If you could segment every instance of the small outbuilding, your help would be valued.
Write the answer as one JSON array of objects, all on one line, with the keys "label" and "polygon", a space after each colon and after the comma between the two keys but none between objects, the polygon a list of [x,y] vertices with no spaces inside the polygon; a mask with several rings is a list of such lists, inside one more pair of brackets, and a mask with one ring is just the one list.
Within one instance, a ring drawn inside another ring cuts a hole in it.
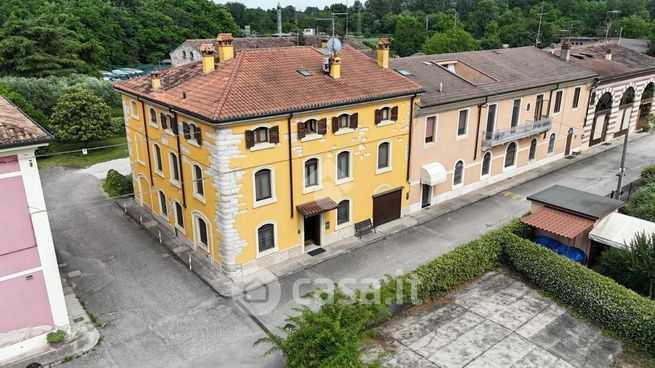
[{"label": "small outbuilding", "polygon": [[609,246],[622,249],[626,249],[637,234],[643,233],[650,234],[655,233],[655,223],[618,213],[611,213],[598,223],[589,234],[589,238],[593,241]]},{"label": "small outbuilding", "polygon": [[523,218],[521,221],[536,228],[535,239],[549,240],[541,243],[547,246],[559,242],[565,246],[579,249],[585,254],[579,261],[586,264],[589,259],[593,260],[604,246],[592,246],[592,241],[589,236],[595,226],[610,215],[615,213],[624,203],[618,200],[593,194],[564,186],[556,185],[528,197],[532,204],[531,213]]}]

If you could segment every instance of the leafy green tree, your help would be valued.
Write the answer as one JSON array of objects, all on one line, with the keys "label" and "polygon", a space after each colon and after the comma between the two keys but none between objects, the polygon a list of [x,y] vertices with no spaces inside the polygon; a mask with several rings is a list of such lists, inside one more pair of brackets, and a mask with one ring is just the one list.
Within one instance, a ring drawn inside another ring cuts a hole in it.
[{"label": "leafy green tree", "polygon": [[648,221],[655,222],[655,184],[649,184],[641,188],[631,195],[624,209],[627,214],[631,216],[643,219]]},{"label": "leafy green tree", "polygon": [[427,54],[434,54],[455,52],[477,50],[477,42],[470,33],[460,28],[455,28],[442,33],[436,33],[422,46],[422,51]]},{"label": "leafy green tree", "polygon": [[630,38],[641,38],[649,36],[652,30],[652,24],[648,21],[642,17],[638,15],[632,15],[630,16],[621,18],[614,22],[613,27],[615,29],[622,29],[622,36]]},{"label": "leafy green tree", "polygon": [[77,88],[69,90],[60,97],[54,107],[49,126],[52,130],[56,138],[63,141],[87,143],[91,141],[109,138],[112,134],[111,129],[111,109],[104,101],[87,89]]},{"label": "leafy green tree", "polygon": [[599,258],[599,272],[613,279],[619,283],[641,294],[655,300],[655,234],[638,233],[628,246],[627,250],[615,248],[611,248],[601,254]]},{"label": "leafy green tree", "polygon": [[27,99],[19,93],[15,91],[4,85],[0,84],[0,95],[4,97],[15,105],[31,118],[41,125],[46,125],[47,120],[45,114],[41,111],[33,106]]},{"label": "leafy green tree", "polygon": [[409,56],[419,51],[421,46],[425,40],[425,36],[424,25],[416,18],[412,16],[399,16],[397,19],[393,41],[391,45],[392,51],[401,56]]}]

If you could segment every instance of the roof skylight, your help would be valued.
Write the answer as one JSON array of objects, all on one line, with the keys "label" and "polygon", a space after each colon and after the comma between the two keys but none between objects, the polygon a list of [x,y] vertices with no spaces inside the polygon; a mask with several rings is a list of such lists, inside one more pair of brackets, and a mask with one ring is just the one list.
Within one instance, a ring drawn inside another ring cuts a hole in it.
[{"label": "roof skylight", "polygon": [[395,69],[395,71],[404,76],[408,76],[413,75],[410,71],[403,69]]}]

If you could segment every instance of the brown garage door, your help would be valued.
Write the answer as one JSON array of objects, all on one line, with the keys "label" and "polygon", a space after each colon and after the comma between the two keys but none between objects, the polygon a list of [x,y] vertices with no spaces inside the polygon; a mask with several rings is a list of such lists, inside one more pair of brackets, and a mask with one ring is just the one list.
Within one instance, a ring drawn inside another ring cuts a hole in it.
[{"label": "brown garage door", "polygon": [[373,225],[378,226],[396,219],[400,217],[401,211],[401,203],[402,187],[388,192],[373,196]]}]

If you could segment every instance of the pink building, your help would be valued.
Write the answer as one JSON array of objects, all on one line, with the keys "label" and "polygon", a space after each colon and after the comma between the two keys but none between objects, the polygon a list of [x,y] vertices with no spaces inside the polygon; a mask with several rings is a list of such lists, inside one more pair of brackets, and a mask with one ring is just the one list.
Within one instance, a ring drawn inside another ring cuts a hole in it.
[{"label": "pink building", "polygon": [[46,346],[46,334],[57,329],[69,331],[69,321],[43,194],[35,154],[37,148],[46,145],[53,137],[6,99],[0,95],[0,362],[10,360],[15,357]]}]

